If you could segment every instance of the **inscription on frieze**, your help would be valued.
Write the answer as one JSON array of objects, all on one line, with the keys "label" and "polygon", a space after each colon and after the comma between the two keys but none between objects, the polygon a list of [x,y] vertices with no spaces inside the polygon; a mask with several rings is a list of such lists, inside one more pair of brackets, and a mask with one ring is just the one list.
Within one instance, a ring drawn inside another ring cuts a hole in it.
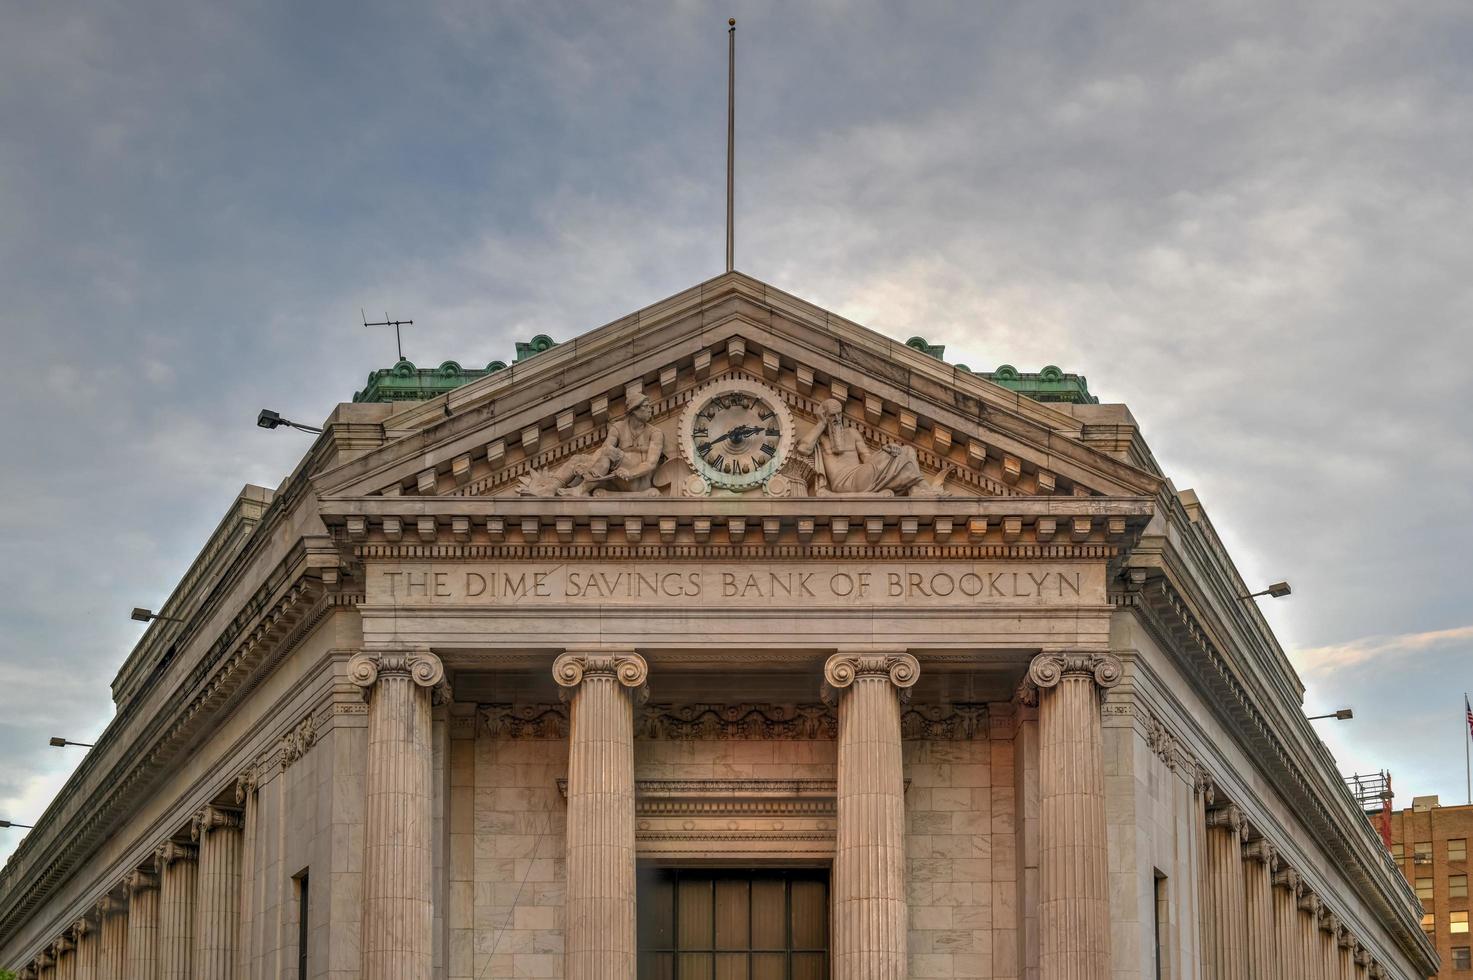
[{"label": "inscription on frieze", "polygon": [[1074,563],[912,562],[770,562],[766,563],[646,562],[551,562],[461,563],[413,562],[369,567],[367,601],[385,604],[498,606],[561,605],[740,606],[761,603],[772,605],[899,605],[903,606],[1074,605],[1103,603],[1105,595],[1103,564]]}]

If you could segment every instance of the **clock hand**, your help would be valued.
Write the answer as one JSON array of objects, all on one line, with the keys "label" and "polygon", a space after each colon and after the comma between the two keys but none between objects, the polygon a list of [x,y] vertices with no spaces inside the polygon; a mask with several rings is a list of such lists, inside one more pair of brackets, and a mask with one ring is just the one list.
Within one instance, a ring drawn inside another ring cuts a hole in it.
[{"label": "clock hand", "polygon": [[738,425],[724,434],[718,436],[703,444],[703,451],[707,451],[720,442],[734,439],[739,440],[761,431],[763,427]]}]

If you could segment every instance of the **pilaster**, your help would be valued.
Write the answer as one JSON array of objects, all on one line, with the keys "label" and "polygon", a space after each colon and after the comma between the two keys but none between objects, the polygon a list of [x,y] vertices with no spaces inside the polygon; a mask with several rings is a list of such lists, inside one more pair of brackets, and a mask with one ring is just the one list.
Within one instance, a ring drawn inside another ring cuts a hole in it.
[{"label": "pilaster", "polygon": [[432,707],[436,691],[443,696],[448,690],[441,661],[427,650],[390,650],[356,654],[348,665],[348,678],[362,689],[368,701],[362,932],[361,936],[362,980],[430,980],[433,953],[432,834]]},{"label": "pilaster", "polygon": [[1120,659],[1112,655],[1088,653],[1046,653],[1033,658],[1027,678],[1038,691],[1040,747],[1040,868],[1042,881],[1040,911],[1040,980],[1095,980],[1109,974],[1109,930],[1107,838],[1100,694],[1120,682],[1123,670]]},{"label": "pilaster", "polygon": [[833,870],[833,975],[864,980],[903,980],[907,975],[907,915],[904,842],[904,783],[900,715],[902,698],[919,678],[917,658],[903,652],[840,652],[827,659],[824,672],[827,698],[838,702],[837,789],[837,840]]},{"label": "pilaster", "polygon": [[567,889],[566,980],[634,980],[636,967],[633,699],[644,697],[648,670],[645,660],[631,649],[602,649],[566,651],[555,660],[552,675],[570,704],[567,800]]}]

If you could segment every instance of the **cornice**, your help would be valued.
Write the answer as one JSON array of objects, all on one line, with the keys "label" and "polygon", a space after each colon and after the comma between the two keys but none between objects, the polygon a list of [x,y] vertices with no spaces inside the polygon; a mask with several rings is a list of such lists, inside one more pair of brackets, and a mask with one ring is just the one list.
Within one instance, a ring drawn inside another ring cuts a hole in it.
[{"label": "cornice", "polygon": [[1207,702],[1216,706],[1223,721],[1233,730],[1270,783],[1296,811],[1318,841],[1353,882],[1405,954],[1432,973],[1431,946],[1426,944],[1414,915],[1414,894],[1379,846],[1372,847],[1373,835],[1342,784],[1328,785],[1310,776],[1334,768],[1333,759],[1321,759],[1318,765],[1300,757],[1280,737],[1281,726],[1264,715],[1258,699],[1250,693],[1193,616],[1184,599],[1166,578],[1153,578],[1140,589],[1136,606],[1146,623],[1205,693]]},{"label": "cornice", "polygon": [[177,758],[231,711],[332,606],[319,580],[309,576],[311,568],[298,548],[291,558],[293,578],[273,576],[274,594],[269,600],[252,602],[226,633],[205,654],[162,705],[153,708],[146,725],[134,733],[125,746],[117,741],[141,706],[137,699],[118,715],[37,823],[37,829],[27,836],[0,873],[0,934],[11,932],[87,859],[114,829],[113,821],[137,802]]}]

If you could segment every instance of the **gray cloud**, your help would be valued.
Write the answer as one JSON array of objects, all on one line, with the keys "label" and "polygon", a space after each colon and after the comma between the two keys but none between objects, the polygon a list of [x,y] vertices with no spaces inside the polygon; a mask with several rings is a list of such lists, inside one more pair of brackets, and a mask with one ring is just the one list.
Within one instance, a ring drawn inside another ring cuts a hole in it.
[{"label": "gray cloud", "polygon": [[740,20],[739,268],[899,338],[921,333],[973,367],[1057,365],[1087,374],[1096,393],[1129,403],[1177,487],[1196,487],[1251,582],[1290,577],[1297,594],[1264,609],[1303,669],[1312,707],[1354,702],[1358,720],[1325,731],[1346,768],[1392,768],[1404,792],[1460,793],[1456,692],[1473,685],[1465,641],[1353,660],[1385,640],[1472,627],[1463,564],[1472,542],[1473,447],[1465,429],[1473,359],[1470,202],[1473,19],[1462,3],[930,4],[706,2],[623,5],[508,3],[241,5],[70,0],[11,11],[0,44],[0,291],[6,296],[7,425],[0,488],[6,492],[0,596],[3,624],[0,704],[0,816],[33,817],[75,757],[46,752],[45,735],[94,733],[110,714],[106,686],[136,636],[126,609],[162,601],[242,482],[278,483],[305,444],[250,424],[260,406],[320,418],[392,357],[392,340],[355,322],[359,307],[414,317],[407,353],[421,363],[507,359],[513,340],[543,331],[565,339],[720,271],[724,118],[724,16]]}]

